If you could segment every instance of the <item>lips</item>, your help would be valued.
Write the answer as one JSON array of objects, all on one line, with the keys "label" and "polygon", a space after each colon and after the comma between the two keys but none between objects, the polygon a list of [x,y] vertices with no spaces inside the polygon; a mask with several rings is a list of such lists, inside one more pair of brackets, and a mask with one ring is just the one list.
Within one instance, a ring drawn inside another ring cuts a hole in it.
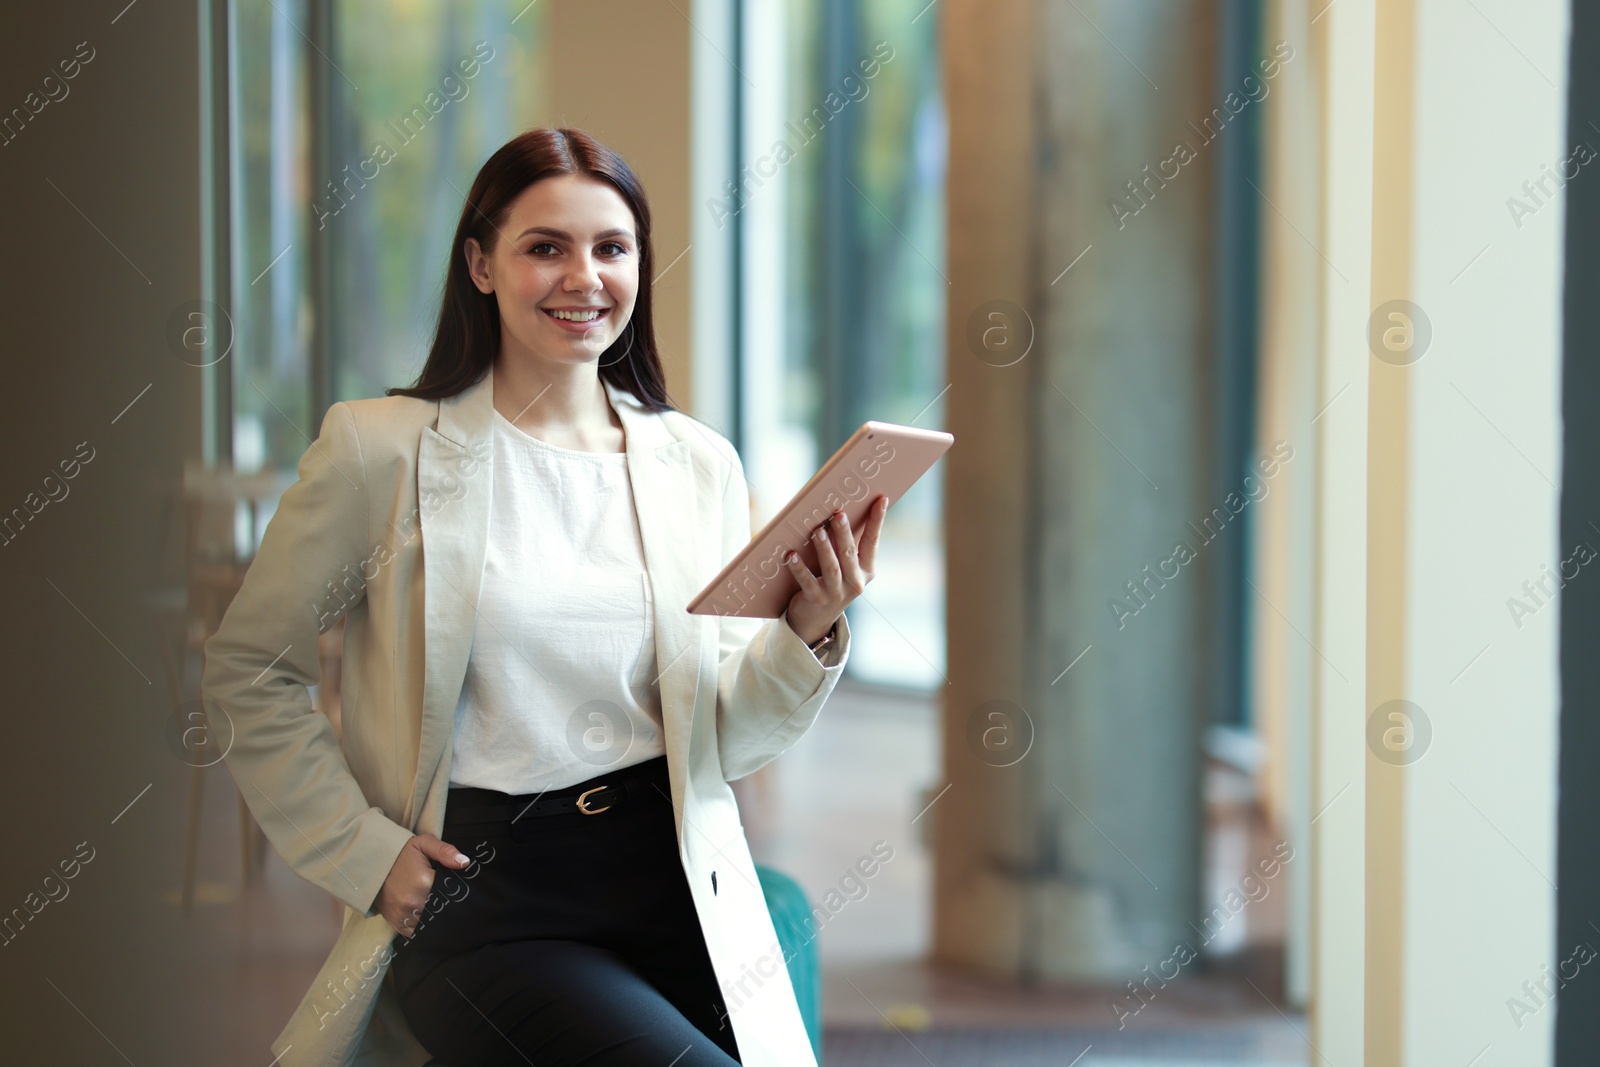
[{"label": "lips", "polygon": [[584,333],[596,327],[607,319],[612,308],[606,307],[598,307],[582,308],[544,308],[540,309],[552,322],[560,328],[569,332]]}]

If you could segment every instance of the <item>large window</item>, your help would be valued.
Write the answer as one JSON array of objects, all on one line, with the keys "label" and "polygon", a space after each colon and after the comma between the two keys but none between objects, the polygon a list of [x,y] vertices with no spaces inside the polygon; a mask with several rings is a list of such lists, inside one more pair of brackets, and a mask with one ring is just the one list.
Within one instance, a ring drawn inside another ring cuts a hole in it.
[{"label": "large window", "polygon": [[[349,78],[332,82],[337,153],[315,192],[331,215],[335,399],[381,395],[386,388],[413,382],[427,353],[442,296],[445,265],[463,199],[484,160],[514,134],[534,123],[543,110],[537,55],[543,16],[541,6],[522,0],[436,0],[398,4],[388,0],[341,0],[335,32],[340,67]],[[323,183],[358,170],[376,176],[335,199]]]},{"label": "large window", "polygon": [[[486,157],[517,132],[552,118],[545,52],[547,6],[522,0],[232,0],[231,284],[237,341],[232,362],[232,455],[238,468],[291,470],[335,400],[375,396],[415,380],[431,342],[454,225],[470,183]],[[757,525],[868,417],[935,428],[943,426],[945,279],[943,225],[945,125],[938,75],[937,20],[922,0],[785,0],[741,7],[739,163],[774,177],[747,192],[738,215],[739,263],[718,297],[743,310],[738,336],[739,442],[756,495]],[[945,672],[941,477],[935,472],[890,509],[887,550],[871,591],[849,610],[859,641],[850,672],[858,679],[931,690]],[[641,87],[638,108],[654,106]]]},{"label": "large window", "polygon": [[232,177],[231,312],[234,320],[233,379],[233,458],[241,470],[292,467],[315,433],[308,382],[311,371],[312,317],[308,220],[310,133],[308,87],[305,71],[305,42],[296,28],[307,24],[307,0],[241,0],[232,9],[232,132],[230,170]]},{"label": "large window", "polygon": [[[796,488],[867,418],[943,427],[945,298],[943,201],[946,127],[940,88],[937,24],[923,0],[787,0],[780,9],[748,4],[741,161],[751,172],[742,219],[746,323],[743,334],[745,426],[762,484]],[[892,544],[868,593],[849,609],[850,624],[861,639],[850,665],[853,678],[928,689],[942,683],[945,667],[941,479],[937,468],[890,510],[884,539]]]},{"label": "large window", "polygon": [[538,117],[543,99],[538,55],[543,13],[525,0],[428,0],[398,4],[371,0],[235,0],[233,6],[232,305],[237,339],[233,364],[233,457],[240,469],[291,468],[316,432],[323,410],[336,399],[376,396],[416,378],[432,336],[450,241],[468,185],[488,154]]}]

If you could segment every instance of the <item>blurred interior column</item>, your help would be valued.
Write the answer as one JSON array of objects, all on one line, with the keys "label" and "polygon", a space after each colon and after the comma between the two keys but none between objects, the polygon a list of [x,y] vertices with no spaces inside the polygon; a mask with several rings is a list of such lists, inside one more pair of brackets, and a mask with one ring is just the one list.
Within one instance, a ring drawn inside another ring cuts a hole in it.
[{"label": "blurred interior column", "polygon": [[1236,112],[1225,111],[1210,131],[1188,125],[1224,105],[1217,87],[1218,5],[1188,2],[1035,4],[1032,0],[951,0],[940,5],[949,109],[949,427],[958,442],[946,460],[947,496],[964,504],[947,512],[949,673],[944,706],[947,791],[935,804],[937,958],[1011,976],[1122,980],[1171,966],[1179,942],[1194,943],[1201,891],[1201,731],[1213,715],[1204,659],[1214,627],[1216,575],[1226,538],[1243,536],[1235,514],[1199,529],[1223,500],[1215,483],[1213,174]]}]

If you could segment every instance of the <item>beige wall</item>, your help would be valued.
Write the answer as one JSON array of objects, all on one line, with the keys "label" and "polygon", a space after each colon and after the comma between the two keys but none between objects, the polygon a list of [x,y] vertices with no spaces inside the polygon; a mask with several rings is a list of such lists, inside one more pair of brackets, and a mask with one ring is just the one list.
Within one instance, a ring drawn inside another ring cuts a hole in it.
[{"label": "beige wall", "polygon": [[692,411],[690,312],[691,252],[679,258],[690,245],[690,61],[692,28],[680,5],[619,0],[544,0],[546,36],[542,60],[547,66],[548,124],[582,127],[622,154],[641,179],[650,200],[656,256],[655,325],[669,393],[681,407]]}]

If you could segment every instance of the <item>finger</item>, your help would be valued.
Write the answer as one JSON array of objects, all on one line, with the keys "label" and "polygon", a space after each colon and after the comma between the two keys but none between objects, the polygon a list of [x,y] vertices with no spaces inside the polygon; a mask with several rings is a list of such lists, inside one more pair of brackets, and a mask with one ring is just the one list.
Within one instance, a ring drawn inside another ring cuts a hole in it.
[{"label": "finger", "polygon": [[849,520],[848,514],[841,510],[834,518],[835,533],[844,549],[846,554],[853,556],[855,547],[854,538],[854,532]]},{"label": "finger", "polygon": [[858,556],[861,568],[867,575],[874,572],[877,549],[889,502],[887,496],[880,494],[871,512],[858,544]]},{"label": "finger", "polygon": [[470,865],[471,860],[454,846],[434,838],[421,837],[416,840],[417,846],[426,856],[455,869],[460,869]]},{"label": "finger", "polygon": [[840,585],[835,588],[838,595],[843,596],[846,591],[853,597],[860,594],[865,584],[865,577],[858,562],[858,547],[856,539],[849,522],[848,515],[841,511],[836,517],[834,532],[834,538],[839,547],[837,554],[840,568]]},{"label": "finger", "polygon": [[822,586],[831,600],[836,598],[842,593],[842,578],[839,558],[834,539],[840,535],[832,519],[813,532],[813,539],[816,544]]},{"label": "finger", "polygon": [[807,597],[811,599],[821,599],[824,594],[816,576],[808,569],[800,559],[798,554],[791,551],[785,560],[791,572],[796,578]]}]

